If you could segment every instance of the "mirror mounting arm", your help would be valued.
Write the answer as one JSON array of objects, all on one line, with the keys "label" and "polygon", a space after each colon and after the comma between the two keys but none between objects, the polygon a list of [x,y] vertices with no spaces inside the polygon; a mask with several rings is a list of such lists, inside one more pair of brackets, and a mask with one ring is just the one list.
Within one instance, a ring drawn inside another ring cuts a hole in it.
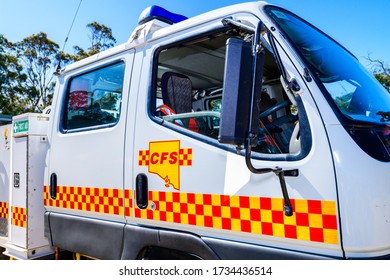
[{"label": "mirror mounting arm", "polygon": [[[264,60],[264,50],[261,45],[261,39],[260,41],[262,27],[263,23],[260,21],[258,24],[257,30],[253,44],[253,68],[252,75],[253,73],[252,84],[252,101],[250,107],[249,128],[249,132],[246,139],[245,146],[245,156],[246,164],[248,168],[252,173],[259,174],[264,174],[272,172],[277,176],[278,176],[281,187],[284,200],[284,214],[287,216],[293,216],[293,211],[290,199],[288,193],[285,180],[285,172],[282,168],[278,167],[272,168],[264,168],[258,169],[253,166],[251,159],[252,145],[255,145],[257,141],[257,133],[253,131],[257,126],[253,124],[256,119],[256,114],[258,115],[257,105],[258,103],[256,91],[262,88],[262,80],[258,78],[258,70],[262,71]],[[298,170],[287,171],[289,175],[294,174],[298,175]]]}]

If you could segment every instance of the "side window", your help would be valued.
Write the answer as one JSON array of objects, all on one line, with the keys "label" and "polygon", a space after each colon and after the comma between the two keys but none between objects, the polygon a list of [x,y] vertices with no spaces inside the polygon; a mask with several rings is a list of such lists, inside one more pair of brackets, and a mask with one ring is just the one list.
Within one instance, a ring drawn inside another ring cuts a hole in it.
[{"label": "side window", "polygon": [[121,105],[124,71],[124,62],[120,62],[115,64],[86,73],[72,78],[69,83],[66,95],[66,99],[62,123],[62,129],[66,131],[74,129],[79,129],[96,127],[109,125],[113,125],[119,120]]},{"label": "side window", "polygon": [[[157,70],[155,80],[156,81],[152,111],[157,117],[186,129],[194,133],[217,139],[219,132],[220,115],[222,107],[223,84],[225,63],[226,41],[232,37],[244,40],[251,40],[253,34],[246,34],[232,30],[197,38],[191,41],[181,42],[176,45],[158,51],[155,62]],[[261,93],[260,110],[259,137],[257,147],[253,148],[256,153],[273,154],[298,153],[300,148],[297,110],[294,104],[294,97],[288,95],[283,89],[280,79],[281,74],[272,53],[266,50],[264,66],[263,88]]]}]

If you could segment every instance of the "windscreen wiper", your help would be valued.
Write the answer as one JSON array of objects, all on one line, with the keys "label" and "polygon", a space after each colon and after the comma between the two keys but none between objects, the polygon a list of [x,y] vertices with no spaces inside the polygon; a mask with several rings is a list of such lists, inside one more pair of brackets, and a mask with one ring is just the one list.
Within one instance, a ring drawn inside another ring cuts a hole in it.
[{"label": "windscreen wiper", "polygon": [[381,116],[382,117],[382,121],[390,121],[390,111],[388,112],[378,111],[376,114]]}]

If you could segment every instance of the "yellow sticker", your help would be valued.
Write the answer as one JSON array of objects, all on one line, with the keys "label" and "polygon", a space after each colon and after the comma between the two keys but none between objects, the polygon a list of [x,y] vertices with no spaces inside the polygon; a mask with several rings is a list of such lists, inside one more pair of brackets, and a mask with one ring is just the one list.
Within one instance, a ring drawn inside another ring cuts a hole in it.
[{"label": "yellow sticker", "polygon": [[149,142],[149,150],[139,150],[139,166],[148,166],[148,171],[151,173],[156,174],[164,180],[166,187],[172,187],[177,190],[180,190],[180,166],[192,166],[192,148],[180,148],[180,140],[173,140],[169,141]]}]

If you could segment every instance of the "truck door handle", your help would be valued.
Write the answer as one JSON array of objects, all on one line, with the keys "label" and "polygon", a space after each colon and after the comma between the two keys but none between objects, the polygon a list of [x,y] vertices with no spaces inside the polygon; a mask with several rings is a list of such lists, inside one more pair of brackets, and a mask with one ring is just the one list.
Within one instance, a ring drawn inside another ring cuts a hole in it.
[{"label": "truck door handle", "polygon": [[50,196],[53,200],[56,199],[57,195],[57,175],[54,173],[52,173],[50,177]]},{"label": "truck door handle", "polygon": [[136,178],[136,202],[137,206],[141,209],[146,209],[148,205],[148,180],[146,175],[142,173],[140,174],[138,174]]}]

